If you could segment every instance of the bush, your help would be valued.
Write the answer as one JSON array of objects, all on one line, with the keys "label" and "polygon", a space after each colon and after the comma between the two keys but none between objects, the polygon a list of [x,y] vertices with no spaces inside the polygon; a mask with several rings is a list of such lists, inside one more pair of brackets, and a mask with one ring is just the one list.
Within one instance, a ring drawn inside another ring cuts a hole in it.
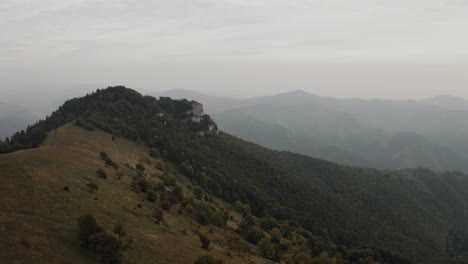
[{"label": "bush", "polygon": [[200,241],[202,244],[202,248],[204,249],[208,249],[209,245],[210,245],[210,241],[208,237],[202,234],[200,234],[199,237]]},{"label": "bush", "polygon": [[97,233],[102,232],[103,232],[103,228],[99,226],[96,222],[96,220],[93,216],[89,215],[82,215],[77,219],[78,229],[78,239],[82,242],[82,246],[89,248],[89,240],[91,236]]},{"label": "bush", "polygon": [[162,171],[165,171],[166,168],[164,162],[161,160],[156,160],[155,165],[156,168]]},{"label": "bush", "polygon": [[193,263],[196,264],[222,264],[225,263],[221,260],[218,260],[210,256],[206,255],[199,258]]},{"label": "bush", "polygon": [[261,228],[257,226],[253,226],[248,230],[246,238],[248,241],[254,244],[256,244],[258,243],[265,237],[264,232]]},{"label": "bush", "polygon": [[88,183],[87,186],[90,192],[97,191],[99,190],[99,188],[96,184],[92,183]]},{"label": "bush", "polygon": [[282,237],[280,229],[276,228],[273,228],[270,233],[271,234],[272,242],[276,244],[279,244],[281,241]]},{"label": "bush", "polygon": [[192,190],[193,193],[197,199],[201,199],[203,197],[204,193],[203,187],[202,189],[200,186],[194,186]]},{"label": "bush", "polygon": [[157,199],[157,195],[152,191],[150,191],[146,193],[146,199],[151,202],[155,202]]},{"label": "bush", "polygon": [[102,151],[101,153],[100,151],[100,157],[102,160],[106,160],[108,158],[108,154],[106,152]]},{"label": "bush", "polygon": [[162,222],[164,218],[163,211],[160,209],[159,208],[155,208],[152,213],[153,218],[157,224],[161,224],[159,223]]},{"label": "bush", "polygon": [[116,264],[120,263],[122,253],[123,249],[123,244],[119,239],[114,236],[102,232],[92,235],[89,239],[89,247],[95,254],[99,256],[100,260],[104,263],[109,264]]},{"label": "bush", "polygon": [[176,184],[176,180],[174,175],[170,174],[165,174],[162,178],[163,181],[166,186],[172,186]]},{"label": "bush", "polygon": [[96,171],[96,175],[101,178],[106,179],[107,177],[107,176],[104,170],[102,169],[97,169]]},{"label": "bush", "polygon": [[143,178],[139,179],[137,183],[138,183],[138,187],[141,192],[146,192],[150,186],[147,180]]},{"label": "bush", "polygon": [[138,171],[143,172],[145,171],[145,168],[143,164],[139,163],[137,163],[136,166],[135,166]]},{"label": "bush", "polygon": [[120,239],[126,236],[126,231],[123,225],[121,224],[115,224],[113,229],[113,233],[117,235],[119,239]]},{"label": "bush", "polygon": [[258,251],[259,249],[260,254],[269,259],[273,259],[277,257],[277,246],[273,243],[269,240],[271,239],[265,237],[261,240],[260,241],[257,245]]}]

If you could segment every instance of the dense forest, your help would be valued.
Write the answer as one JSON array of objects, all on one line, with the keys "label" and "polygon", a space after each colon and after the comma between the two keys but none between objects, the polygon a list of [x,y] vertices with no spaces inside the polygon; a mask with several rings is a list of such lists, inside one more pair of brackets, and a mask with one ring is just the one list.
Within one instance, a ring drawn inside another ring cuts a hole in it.
[{"label": "dense forest", "polygon": [[270,150],[242,140],[225,133],[205,133],[200,137],[200,132],[210,131],[209,127],[215,125],[209,116],[205,115],[200,123],[187,121],[187,113],[193,108],[188,100],[175,100],[165,97],[158,99],[140,94],[124,87],[110,87],[67,102],[45,119],[15,134],[0,144],[0,153],[39,146],[46,137],[46,133],[72,121],[87,129],[98,129],[145,144],[154,149],[151,155],[173,162],[188,176],[206,191],[232,204],[238,203],[248,205],[250,213],[262,221],[258,223],[246,221],[244,233],[249,234],[257,224],[268,230],[280,226],[286,235],[288,229],[302,230],[302,236],[307,239],[310,250],[322,258],[321,263],[332,263],[330,258],[319,253],[324,252],[340,253],[343,263],[448,263],[466,263],[468,248],[468,220],[466,204],[468,197],[468,177],[460,173],[447,173],[439,174],[423,169],[392,171],[347,167],[297,154]]}]

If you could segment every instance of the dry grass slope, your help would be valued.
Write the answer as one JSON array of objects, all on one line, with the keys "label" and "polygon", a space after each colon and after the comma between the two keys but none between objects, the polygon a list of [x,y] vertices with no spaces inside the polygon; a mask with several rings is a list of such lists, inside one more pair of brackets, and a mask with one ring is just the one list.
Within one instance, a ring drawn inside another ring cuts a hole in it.
[{"label": "dry grass slope", "polygon": [[[93,254],[81,247],[76,235],[77,231],[76,222],[77,217],[84,214],[92,214],[106,230],[111,231],[113,224],[120,223],[125,226],[130,237],[134,239],[133,249],[125,251],[122,263],[192,263],[198,257],[207,253],[228,263],[267,263],[268,261],[258,256],[254,247],[241,241],[239,235],[234,232],[239,220],[228,221],[228,228],[221,229],[213,226],[202,226],[186,216],[178,215],[176,207],[170,212],[165,212],[165,222],[157,226],[150,216],[154,205],[145,199],[142,194],[131,191],[130,184],[132,170],[123,165],[128,163],[133,166],[137,163],[145,164],[147,176],[156,176],[163,174],[154,167],[154,160],[148,155],[149,150],[143,146],[120,138],[113,140],[111,135],[100,131],[89,131],[69,123],[54,132],[50,132],[42,147],[0,155],[0,263],[98,263]],[[118,179],[113,168],[104,168],[104,163],[99,157],[100,151],[106,151],[113,160],[118,163],[126,176]],[[175,170],[171,164],[165,164],[177,174],[177,180],[187,195],[191,195],[188,189],[190,181]],[[201,248],[198,233],[208,234],[211,240],[210,251]],[[99,168],[105,169],[109,179],[99,179],[95,171]],[[214,199],[216,206],[230,210],[238,218],[230,206]],[[99,191],[90,192],[87,186],[90,182],[98,185]],[[64,191],[64,185],[69,186],[70,192]]]}]

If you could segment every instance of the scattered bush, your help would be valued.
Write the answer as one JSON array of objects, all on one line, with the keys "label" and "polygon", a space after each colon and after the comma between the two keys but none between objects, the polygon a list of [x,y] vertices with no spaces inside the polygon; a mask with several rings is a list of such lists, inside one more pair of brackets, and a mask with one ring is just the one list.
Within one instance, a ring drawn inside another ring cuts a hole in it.
[{"label": "scattered bush", "polygon": [[152,213],[152,216],[156,223],[159,224],[163,221],[164,217],[163,212],[161,209],[157,208],[155,208]]},{"label": "scattered bush", "polygon": [[107,176],[104,170],[102,169],[97,169],[96,171],[96,175],[101,178],[106,179],[107,177]]},{"label": "scattered bush", "polygon": [[256,226],[253,226],[248,230],[246,238],[250,243],[256,244],[258,243],[265,237],[264,232],[260,227]]},{"label": "scattered bush", "polygon": [[162,171],[165,171],[166,169],[165,163],[161,160],[156,160],[155,165],[156,168]]},{"label": "scattered bush", "polygon": [[120,170],[116,170],[115,174],[119,180],[120,179],[124,176],[124,173]]},{"label": "scattered bush", "polygon": [[103,232],[103,228],[98,225],[94,217],[90,215],[83,215],[79,217],[77,221],[78,225],[78,237],[84,247],[89,247],[89,240],[91,236],[92,235],[101,232]]},{"label": "scattered bush", "polygon": [[122,243],[119,239],[114,236],[102,232],[91,235],[89,239],[89,247],[95,254],[99,256],[101,262],[108,264],[116,264],[120,263],[122,253],[124,248]]},{"label": "scattered bush", "polygon": [[146,192],[150,186],[147,180],[143,178],[142,178],[138,180],[138,187],[141,192]]},{"label": "scattered bush", "polygon": [[146,193],[146,199],[151,202],[155,202],[157,200],[157,196],[155,192],[151,191],[150,191]]},{"label": "scattered bush", "polygon": [[65,185],[63,188],[64,191],[69,192],[70,190],[69,191],[69,186]]},{"label": "scattered bush", "polygon": [[145,168],[143,164],[139,163],[137,163],[135,167],[138,171],[143,172],[145,171]]},{"label": "scattered bush", "polygon": [[172,186],[176,184],[176,180],[174,175],[170,174],[165,174],[162,178],[163,181],[166,186]]},{"label": "scattered bush", "polygon": [[113,229],[113,233],[117,235],[119,239],[120,239],[126,236],[126,230],[125,230],[123,225],[121,224],[115,224]]},{"label": "scattered bush", "polygon": [[202,198],[204,194],[204,189],[199,186],[194,186],[192,189],[193,194],[194,194],[197,199],[201,199]]},{"label": "scattered bush", "polygon": [[260,241],[257,245],[258,251],[259,249],[260,254],[269,259],[275,259],[277,256],[277,248],[276,244],[272,243],[270,240],[270,239],[265,237],[261,240]]},{"label": "scattered bush", "polygon": [[208,237],[202,234],[200,234],[199,237],[203,249],[208,249],[209,245],[210,245],[210,241]]},{"label": "scattered bush", "polygon": [[100,157],[102,160],[106,160],[108,158],[108,154],[106,152],[102,151],[101,153],[100,151]]},{"label": "scattered bush", "polygon": [[278,244],[279,244],[282,238],[281,232],[280,229],[276,228],[273,228],[270,233],[272,240],[273,243]]}]

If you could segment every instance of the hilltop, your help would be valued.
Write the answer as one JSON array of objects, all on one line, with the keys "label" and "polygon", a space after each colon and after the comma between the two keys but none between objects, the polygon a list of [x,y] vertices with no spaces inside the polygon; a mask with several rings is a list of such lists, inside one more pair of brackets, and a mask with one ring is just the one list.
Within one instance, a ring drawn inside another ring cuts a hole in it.
[{"label": "hilltop", "polygon": [[[95,206],[95,200],[81,204],[84,196],[76,196],[72,207],[86,209],[71,217],[56,220],[48,214],[61,208],[53,198],[72,194],[75,187],[85,184],[82,179],[96,181],[96,169],[102,168],[111,176],[115,162],[124,175],[120,180],[109,177],[103,182],[102,197],[100,187],[97,203],[118,199],[127,208],[134,208],[138,196],[144,201],[146,192],[132,193],[131,181],[149,180],[154,173],[156,183],[150,184],[156,193],[156,202],[151,207],[165,206],[166,192],[173,193],[174,186],[159,188],[157,182],[164,180],[165,174],[175,177],[183,196],[179,197],[175,219],[167,221],[169,225],[190,217],[192,208],[199,208],[188,199],[196,194],[188,186],[198,186],[207,197],[202,201],[213,206],[209,214],[194,226],[203,230],[213,229],[215,239],[213,245],[223,250],[213,250],[213,255],[228,262],[232,256],[219,254],[230,247],[225,236],[231,234],[249,248],[241,251],[252,252],[243,256],[261,264],[266,258],[300,264],[299,256],[305,257],[304,263],[360,263],[365,260],[369,263],[445,263],[447,259],[466,253],[468,247],[466,209],[468,178],[460,173],[438,174],[425,169],[390,171],[349,167],[288,152],[273,151],[217,131],[215,122],[201,111],[200,105],[186,100],[146,97],[124,87],[109,87],[83,97],[70,100],[44,120],[13,136],[11,142],[0,144],[0,151],[13,153],[0,155],[4,191],[10,193],[1,204],[9,207],[1,210],[12,214],[5,218],[13,222],[26,215],[41,215],[44,219],[42,234],[49,234],[50,230],[63,228],[65,233],[59,237],[67,251],[85,255],[76,258],[92,258],[75,246],[79,244],[72,232],[77,224],[69,223],[80,214],[92,213],[99,223],[107,227],[116,219],[127,223],[129,233],[146,234],[152,232],[146,226],[148,211],[131,219],[119,218],[122,211],[117,207]],[[36,211],[32,214],[26,209],[14,209],[28,204],[16,189],[25,190],[50,197],[34,205]],[[260,241],[252,238],[251,234],[262,234],[270,243],[279,231],[282,237],[280,244],[272,245],[271,251],[261,251],[253,245]],[[137,261],[131,256],[145,252],[160,252],[150,246],[134,242],[143,249],[125,251],[124,260]],[[105,169],[99,157],[99,151],[105,151],[112,160]],[[192,250],[186,255],[193,259],[200,251],[191,244],[185,244]],[[177,242],[161,235],[157,243],[172,245]],[[135,163],[142,163],[146,169],[144,174],[138,173]],[[43,190],[31,183],[32,178],[44,184]],[[52,187],[63,188],[62,184],[69,186],[70,192],[59,191]],[[195,233],[189,224],[183,224],[187,234]],[[63,151],[50,155],[53,144]],[[185,242],[193,244],[196,236],[192,234]],[[87,153],[87,145],[97,141],[94,148]],[[281,244],[285,244],[289,250],[280,252]],[[65,183],[64,179],[73,179],[73,184]],[[223,217],[216,211],[227,211]],[[123,146],[139,144],[131,149]],[[17,228],[23,233],[27,226]],[[59,171],[55,178],[48,175]],[[161,161],[166,169],[160,171]],[[37,239],[34,232],[30,239]],[[216,229],[217,223],[224,229]],[[48,160],[57,158],[62,162]],[[80,173],[79,168],[88,168]],[[21,206],[14,201],[23,201]],[[146,208],[146,200],[141,207]]]}]

